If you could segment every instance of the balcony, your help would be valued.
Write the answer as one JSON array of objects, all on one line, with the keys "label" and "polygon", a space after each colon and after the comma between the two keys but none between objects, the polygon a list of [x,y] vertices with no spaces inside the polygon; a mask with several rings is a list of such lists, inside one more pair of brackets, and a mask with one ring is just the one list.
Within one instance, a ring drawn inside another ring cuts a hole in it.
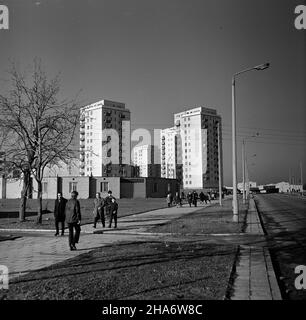
[{"label": "balcony", "polygon": [[81,142],[85,142],[85,137],[83,135],[80,139]]}]

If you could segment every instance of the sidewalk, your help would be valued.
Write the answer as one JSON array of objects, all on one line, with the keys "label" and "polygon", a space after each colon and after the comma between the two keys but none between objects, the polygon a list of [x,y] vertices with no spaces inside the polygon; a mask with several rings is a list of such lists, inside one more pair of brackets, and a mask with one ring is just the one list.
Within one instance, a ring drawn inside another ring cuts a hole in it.
[{"label": "sidewalk", "polygon": [[[118,219],[118,229],[110,229],[106,228],[102,230],[102,226],[97,226],[97,229],[93,229],[92,224],[83,225],[82,227],[80,242],[77,246],[78,251],[70,251],[68,247],[68,238],[66,234],[64,237],[54,237],[53,232],[30,232],[27,229],[26,235],[12,241],[9,240],[0,242],[0,265],[8,266],[10,279],[34,270],[40,269],[87,252],[96,248],[124,241],[142,241],[156,237],[155,233],[151,234],[145,232],[149,227],[166,222],[197,210],[201,209],[201,206],[195,208],[185,205],[181,208],[172,207],[160,209],[124,217]],[[14,234],[18,234],[18,230],[14,230]]]},{"label": "sidewalk", "polygon": [[234,293],[230,300],[282,300],[280,291],[277,282],[268,248],[265,239],[254,200],[250,198],[247,222],[246,235],[261,235],[263,241],[240,246],[240,256],[238,264],[236,267],[236,271],[237,277],[234,283]]}]

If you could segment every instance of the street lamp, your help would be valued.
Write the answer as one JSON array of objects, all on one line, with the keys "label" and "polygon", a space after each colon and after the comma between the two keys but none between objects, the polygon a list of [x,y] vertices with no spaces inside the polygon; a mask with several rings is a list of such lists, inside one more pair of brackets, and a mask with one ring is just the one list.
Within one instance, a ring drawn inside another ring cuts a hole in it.
[{"label": "street lamp", "polygon": [[238,221],[238,208],[237,185],[237,165],[236,136],[236,113],[235,90],[235,85],[236,77],[241,74],[250,71],[254,70],[258,70],[258,71],[267,69],[270,65],[269,63],[264,63],[241,71],[234,74],[232,78],[232,155],[233,177],[233,209],[234,221]]}]

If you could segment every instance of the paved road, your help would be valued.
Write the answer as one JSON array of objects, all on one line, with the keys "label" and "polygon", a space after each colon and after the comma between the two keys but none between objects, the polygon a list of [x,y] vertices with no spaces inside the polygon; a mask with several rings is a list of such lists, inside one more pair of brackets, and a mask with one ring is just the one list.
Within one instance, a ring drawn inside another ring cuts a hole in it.
[{"label": "paved road", "polygon": [[295,280],[298,275],[294,273],[297,265],[306,265],[306,197],[302,198],[283,194],[267,194],[265,195],[256,195],[255,200],[264,225],[264,229],[266,232],[271,255],[282,292],[285,299],[295,300],[306,299],[306,290],[297,290],[295,287]]}]

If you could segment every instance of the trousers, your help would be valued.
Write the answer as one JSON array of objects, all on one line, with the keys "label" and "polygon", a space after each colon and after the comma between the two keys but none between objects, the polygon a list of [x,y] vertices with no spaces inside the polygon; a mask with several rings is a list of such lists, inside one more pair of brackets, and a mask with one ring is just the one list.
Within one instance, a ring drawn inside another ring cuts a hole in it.
[{"label": "trousers", "polygon": [[77,243],[78,243],[80,235],[81,228],[79,224],[75,222],[73,223],[68,223],[69,235],[69,246],[73,246]]},{"label": "trousers", "polygon": [[59,234],[59,223],[61,223],[61,230],[62,234],[64,234],[65,222],[62,220],[55,219],[55,223],[56,233]]},{"label": "trousers", "polygon": [[98,213],[94,218],[94,227],[95,225],[95,228],[97,223],[100,219],[104,228],[105,226],[105,218],[104,211],[102,211]]}]

